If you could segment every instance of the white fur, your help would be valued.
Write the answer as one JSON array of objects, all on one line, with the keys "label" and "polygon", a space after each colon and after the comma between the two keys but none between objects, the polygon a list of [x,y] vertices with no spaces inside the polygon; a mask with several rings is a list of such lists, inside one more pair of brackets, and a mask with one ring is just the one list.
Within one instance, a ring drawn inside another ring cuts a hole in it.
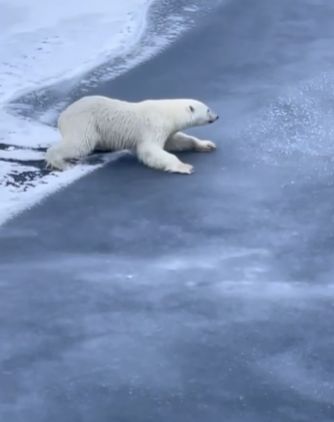
[{"label": "white fur", "polygon": [[169,151],[183,151],[187,150],[208,151],[215,149],[215,144],[209,141],[202,141],[194,137],[187,135],[179,131],[195,126],[203,125],[214,121],[219,117],[204,104],[198,101],[190,99],[148,100],[136,103],[127,102],[100,96],[86,96],[75,102],[62,112],[58,121],[58,126],[63,139],[57,144],[49,148],[46,154],[46,159],[48,166],[60,169],[66,168],[66,160],[82,158],[98,148],[108,150],[132,150],[143,163],[153,168],[166,171],[190,174],[193,170],[192,166],[181,161]]}]

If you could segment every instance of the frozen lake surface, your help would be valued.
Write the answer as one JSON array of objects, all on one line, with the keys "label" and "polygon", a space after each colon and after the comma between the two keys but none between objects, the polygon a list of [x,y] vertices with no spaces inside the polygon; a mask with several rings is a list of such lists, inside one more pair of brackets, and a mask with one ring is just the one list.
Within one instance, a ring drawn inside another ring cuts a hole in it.
[{"label": "frozen lake surface", "polygon": [[[76,84],[63,95],[68,102],[84,91],[135,100],[145,97],[197,97],[211,104],[223,116],[215,125],[195,130],[198,135],[215,140],[220,147],[215,154],[188,154],[184,159],[195,165],[195,174],[189,177],[159,173],[142,166],[127,155],[94,171],[3,226],[0,232],[0,317],[2,328],[0,332],[0,419],[9,422],[79,421],[246,422],[332,422],[334,418],[334,346],[333,171],[333,55],[334,27],[332,23],[334,4],[324,0],[283,0],[279,2],[236,0],[215,4],[215,9],[202,14],[187,9],[181,13],[197,13],[200,19],[158,55],[112,80],[101,78],[99,84]],[[26,104],[25,115],[40,119],[39,108],[28,95],[20,102]],[[48,109],[57,108],[57,100],[50,95],[45,100]],[[47,93],[58,92],[57,83]]]}]

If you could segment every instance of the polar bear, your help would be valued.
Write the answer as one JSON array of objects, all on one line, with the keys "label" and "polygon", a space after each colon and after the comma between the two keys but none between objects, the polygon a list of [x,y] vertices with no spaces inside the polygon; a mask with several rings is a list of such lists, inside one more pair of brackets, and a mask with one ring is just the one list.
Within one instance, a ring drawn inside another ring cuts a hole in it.
[{"label": "polar bear", "polygon": [[82,158],[97,149],[110,150],[132,150],[141,162],[152,168],[169,172],[188,174],[193,173],[193,167],[189,164],[184,163],[170,152],[191,150],[205,152],[214,150],[216,146],[212,141],[200,140],[195,137],[184,134],[182,130],[192,127],[212,123],[218,119],[218,115],[206,105],[196,100],[187,99],[146,100],[139,102],[129,102],[102,96],[86,96],[69,105],[60,115],[58,121],[58,127],[62,136],[61,141],[48,149],[45,158],[48,166],[61,170],[67,167],[66,160]]}]

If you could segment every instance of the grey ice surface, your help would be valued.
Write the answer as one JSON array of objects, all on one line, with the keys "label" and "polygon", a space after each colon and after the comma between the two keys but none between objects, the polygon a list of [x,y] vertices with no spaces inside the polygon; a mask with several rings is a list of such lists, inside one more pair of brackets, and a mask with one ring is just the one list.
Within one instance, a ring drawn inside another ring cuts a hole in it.
[{"label": "grey ice surface", "polygon": [[154,172],[128,156],[90,175],[7,224],[0,232],[0,418],[1,422],[151,422],[332,422],[334,418],[334,289],[333,172],[334,3],[326,0],[233,0],[215,10],[196,27],[162,54],[111,82],[97,88],[93,92],[129,99],[148,97],[196,97],[208,102],[223,116],[217,124],[194,131],[218,142],[219,148],[215,154],[186,154],[183,159],[195,165],[196,173],[188,177]]}]

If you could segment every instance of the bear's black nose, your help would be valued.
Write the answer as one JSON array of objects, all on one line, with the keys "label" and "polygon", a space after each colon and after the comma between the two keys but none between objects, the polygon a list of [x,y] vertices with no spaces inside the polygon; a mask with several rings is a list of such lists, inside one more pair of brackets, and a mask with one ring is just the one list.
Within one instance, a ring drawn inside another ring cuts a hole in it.
[{"label": "bear's black nose", "polygon": [[209,123],[213,123],[220,118],[219,117],[217,114],[215,117],[209,120]]}]

